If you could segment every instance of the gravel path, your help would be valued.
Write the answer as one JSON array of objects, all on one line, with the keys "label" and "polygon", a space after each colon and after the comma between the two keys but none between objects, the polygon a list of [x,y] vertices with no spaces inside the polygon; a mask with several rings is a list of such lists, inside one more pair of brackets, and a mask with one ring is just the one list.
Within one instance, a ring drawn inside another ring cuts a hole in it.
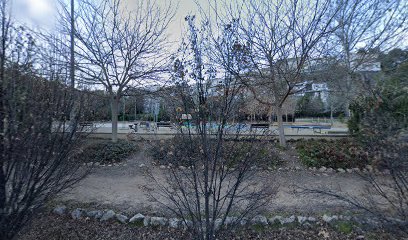
[{"label": "gravel path", "polygon": [[[143,150],[136,155],[130,158],[122,166],[96,167],[93,173],[83,180],[79,185],[62,195],[59,200],[90,204],[103,205],[107,205],[126,212],[133,212],[137,211],[146,212],[157,212],[161,209],[159,205],[151,201],[146,194],[146,189],[154,190],[154,187],[144,173],[146,168],[141,168],[139,164],[144,164],[155,174],[156,178],[164,180],[163,171],[167,171],[151,164],[151,160]],[[275,171],[262,174],[262,181],[266,181],[272,187],[279,187],[275,198],[265,210],[267,213],[286,212],[311,213],[316,213],[328,211],[332,212],[340,211],[345,207],[344,203],[327,197],[312,195],[299,194],[300,187],[319,189],[326,188],[338,191],[346,194],[357,195],[361,194],[365,183],[357,174],[347,173],[328,173],[313,172],[306,169],[301,165],[297,159],[295,151],[291,148],[284,156],[287,167],[293,168],[293,171]]]}]

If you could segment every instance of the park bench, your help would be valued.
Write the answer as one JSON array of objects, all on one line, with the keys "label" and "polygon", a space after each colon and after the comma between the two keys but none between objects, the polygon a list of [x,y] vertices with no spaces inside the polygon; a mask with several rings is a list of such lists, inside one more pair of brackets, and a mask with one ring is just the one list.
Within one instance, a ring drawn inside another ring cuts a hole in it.
[{"label": "park bench", "polygon": [[326,132],[329,134],[348,134],[348,130],[331,130]]},{"label": "park bench", "polygon": [[250,127],[251,132],[252,130],[253,129],[269,129],[269,124],[265,123],[267,124],[256,123],[258,124],[251,124]]},{"label": "park bench", "polygon": [[157,122],[156,125],[158,130],[160,127],[167,127],[171,128],[172,126],[171,122]]},{"label": "park bench", "polygon": [[79,122],[78,125],[78,130],[81,131],[88,132],[93,130],[94,128],[94,126],[92,122]]},{"label": "park bench", "polygon": [[92,128],[93,127],[93,123],[91,122],[80,122],[79,125],[81,128]]},{"label": "park bench", "polygon": [[301,126],[291,126],[292,129],[297,129],[297,133],[299,133],[299,130],[302,129],[311,129],[314,131],[312,132],[318,133],[322,133],[322,129],[331,129],[331,126],[329,125],[303,125]]}]

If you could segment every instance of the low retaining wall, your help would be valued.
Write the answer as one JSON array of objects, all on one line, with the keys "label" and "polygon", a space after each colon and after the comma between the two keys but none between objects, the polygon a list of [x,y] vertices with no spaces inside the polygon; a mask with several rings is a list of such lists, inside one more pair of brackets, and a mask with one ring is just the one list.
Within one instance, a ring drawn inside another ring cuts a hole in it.
[{"label": "low retaining wall", "polygon": [[[167,133],[134,133],[130,134],[126,133],[118,133],[118,139],[125,139],[142,140],[142,139],[149,140],[164,140],[173,138],[177,134]],[[289,140],[312,139],[335,139],[346,138],[350,136],[347,134],[326,134],[324,135],[285,135],[286,139]],[[94,138],[111,139],[111,133],[92,133],[88,135]],[[272,140],[274,139],[278,139],[278,135],[267,135],[269,136],[261,135],[256,135],[255,137]],[[249,137],[244,135],[243,135],[242,138]],[[191,134],[194,135],[196,134]]]}]

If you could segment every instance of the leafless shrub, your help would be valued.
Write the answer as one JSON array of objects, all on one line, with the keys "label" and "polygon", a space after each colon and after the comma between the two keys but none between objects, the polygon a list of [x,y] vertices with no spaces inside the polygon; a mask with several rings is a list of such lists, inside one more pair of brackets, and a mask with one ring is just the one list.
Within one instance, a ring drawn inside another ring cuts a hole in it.
[{"label": "leafless shrub", "polygon": [[[192,231],[197,239],[215,239],[220,228],[237,224],[254,213],[270,201],[276,189],[272,184],[261,181],[263,173],[256,168],[260,145],[255,142],[265,138],[264,133],[251,134],[242,130],[239,125],[231,122],[234,110],[239,102],[236,97],[242,86],[232,75],[224,72],[221,64],[212,57],[223,55],[231,64],[239,64],[239,59],[236,52],[230,51],[233,46],[234,40],[231,35],[226,34],[219,37],[210,36],[210,25],[205,22],[196,28],[194,16],[187,16],[186,20],[189,28],[189,34],[180,52],[180,57],[176,61],[174,72],[174,78],[182,104],[180,114],[191,115],[191,119],[185,120],[163,160],[173,167],[164,171],[164,180],[152,173],[150,177],[159,190],[151,192],[151,198],[163,204],[168,211],[182,219],[184,226]],[[212,48],[217,38],[222,44],[220,48]],[[214,51],[218,51],[219,55],[213,55]],[[181,163],[185,166],[176,167]]]},{"label": "leafless shrub", "polygon": [[[167,66],[168,62],[166,30],[174,14],[173,5],[167,5],[163,8],[155,1],[135,1],[133,9],[128,7],[129,2],[119,0],[109,1],[101,1],[87,0],[79,2],[75,16],[75,29],[74,33],[77,43],[75,50],[77,71],[81,84],[102,87],[109,95],[112,114],[112,141],[117,142],[117,133],[118,109],[121,98],[131,89],[150,84],[158,79]],[[63,6],[61,11],[63,32],[69,36],[72,17],[67,8]],[[62,45],[61,49],[68,49],[68,45],[61,40],[56,43]]]},{"label": "leafless shrub", "polygon": [[32,50],[36,47],[30,34],[13,25],[7,13],[6,2],[2,0],[1,37],[1,64],[0,99],[1,103],[0,114],[0,148],[0,239],[12,239],[17,233],[47,201],[63,190],[69,188],[88,172],[77,162],[72,160],[76,145],[80,144],[81,136],[76,130],[80,130],[76,120],[70,126],[68,122],[70,113],[73,106],[73,100],[76,93],[62,83],[62,79],[57,78],[50,82],[51,74],[47,78],[39,77],[35,68],[37,63]]}]

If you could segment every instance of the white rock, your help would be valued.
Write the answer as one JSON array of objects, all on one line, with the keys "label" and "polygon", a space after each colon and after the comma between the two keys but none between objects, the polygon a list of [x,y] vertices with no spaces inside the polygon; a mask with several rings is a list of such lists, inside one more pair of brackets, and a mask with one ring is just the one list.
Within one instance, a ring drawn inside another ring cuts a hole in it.
[{"label": "white rock", "polygon": [[155,226],[166,226],[168,221],[168,219],[163,217],[151,217],[150,221],[150,225]]},{"label": "white rock", "polygon": [[329,222],[332,220],[331,217],[325,214],[324,214],[322,218],[323,221],[328,223]]},{"label": "white rock", "polygon": [[164,165],[160,165],[160,169],[166,169],[166,166]]},{"label": "white rock", "polygon": [[252,217],[251,223],[256,224],[264,225],[268,225],[268,221],[266,217],[261,215],[259,215],[255,216],[253,219]]},{"label": "white rock", "polygon": [[345,169],[339,168],[336,170],[340,173],[345,173],[347,171],[343,170]]},{"label": "white rock", "polygon": [[179,228],[180,222],[181,221],[177,218],[170,218],[169,221],[169,227],[171,228],[175,228],[175,229]]},{"label": "white rock", "polygon": [[140,168],[146,167],[146,165],[142,163],[142,164],[139,165]]},{"label": "white rock", "polygon": [[221,227],[222,219],[218,218],[214,221],[214,226],[215,230],[219,230]]},{"label": "white rock", "polygon": [[285,224],[293,223],[295,221],[296,217],[293,215],[287,218],[283,218],[281,219],[281,223],[282,225]]},{"label": "white rock", "polygon": [[181,221],[181,226],[184,228],[182,229],[187,229],[192,227],[193,226],[193,222],[190,220],[184,220],[186,221]]},{"label": "white rock", "polygon": [[236,217],[226,217],[224,224],[227,226],[229,226],[236,223],[238,220],[238,218]]},{"label": "white rock", "polygon": [[83,212],[83,209],[79,208],[76,209],[71,212],[71,217],[74,219],[78,219],[82,218],[84,210]]},{"label": "white rock", "polygon": [[108,210],[108,211],[104,213],[100,220],[101,221],[106,221],[111,219],[115,217],[116,214],[115,213],[113,210]]},{"label": "white rock", "polygon": [[283,218],[282,216],[276,216],[269,218],[269,223],[272,224],[278,223],[280,224]]},{"label": "white rock", "polygon": [[299,224],[302,224],[308,220],[308,218],[303,216],[297,216],[297,221],[298,219]]},{"label": "white rock", "polygon": [[93,218],[98,219],[102,217],[104,213],[102,212],[104,211],[98,210],[92,210],[87,212],[87,216]]},{"label": "white rock", "polygon": [[116,214],[116,218],[119,222],[124,223],[126,223],[128,221],[128,217],[124,215],[120,214]]},{"label": "white rock", "polygon": [[373,167],[370,165],[366,165],[366,169],[370,172],[373,172]]},{"label": "white rock", "polygon": [[137,213],[139,214],[134,215],[131,219],[130,217],[129,223],[134,223],[143,222],[143,221],[145,217],[143,214]]},{"label": "white rock", "polygon": [[143,225],[146,227],[150,225],[151,217],[147,216],[145,216],[143,220]]},{"label": "white rock", "polygon": [[53,212],[56,214],[60,215],[64,215],[66,213],[67,209],[68,208],[64,205],[60,206],[58,206],[54,208]]},{"label": "white rock", "polygon": [[349,173],[353,173],[353,169],[347,169],[345,170]]},{"label": "white rock", "polygon": [[239,224],[242,226],[243,226],[247,225],[248,221],[246,218],[245,218],[241,219],[241,220]]},{"label": "white rock", "polygon": [[315,222],[318,220],[314,217],[308,217],[307,221],[311,222]]},{"label": "white rock", "polygon": [[358,168],[352,168],[352,171],[355,172],[359,172],[361,170]]},{"label": "white rock", "polygon": [[183,166],[179,166],[180,171],[181,170],[185,170],[187,168]]},{"label": "white rock", "polygon": [[338,217],[336,215],[330,216],[329,216],[325,214],[324,214],[322,218],[323,221],[327,223],[329,223],[333,221],[334,220],[338,220]]},{"label": "white rock", "polygon": [[334,170],[333,168],[327,168],[326,171],[327,172],[331,173],[335,171]]},{"label": "white rock", "polygon": [[324,172],[328,169],[327,168],[323,166],[323,168],[322,166],[319,170],[320,172]]}]

